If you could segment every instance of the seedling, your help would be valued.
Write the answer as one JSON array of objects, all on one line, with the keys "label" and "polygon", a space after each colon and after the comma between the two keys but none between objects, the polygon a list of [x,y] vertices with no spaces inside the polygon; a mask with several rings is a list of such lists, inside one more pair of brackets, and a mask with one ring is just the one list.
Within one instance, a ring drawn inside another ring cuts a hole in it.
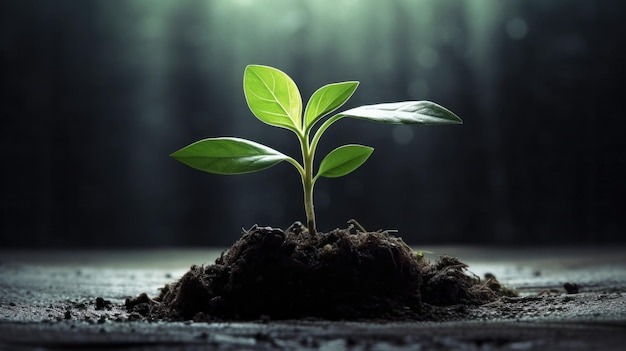
[{"label": "seedling", "polygon": [[311,235],[316,235],[316,224],[313,200],[313,189],[316,182],[320,177],[335,178],[349,174],[365,162],[373,152],[373,148],[356,144],[343,145],[335,149],[323,158],[316,173],[314,173],[314,158],[316,149],[322,135],[332,124],[345,117],[349,117],[388,124],[419,124],[428,125],[451,124],[462,124],[462,120],[446,108],[429,101],[411,101],[360,106],[334,115],[325,120],[312,135],[313,126],[343,105],[352,95],[360,83],[356,81],[349,81],[325,85],[313,93],[307,104],[303,115],[301,95],[294,81],[285,73],[272,67],[257,65],[248,65],[244,73],[244,91],[247,104],[254,115],[263,122],[270,125],[287,129],[295,133],[299,141],[302,155],[302,163],[291,157],[264,145],[249,140],[232,137],[223,137],[203,139],[189,145],[169,155],[187,165],[202,171],[219,174],[241,174],[263,170],[285,161],[293,165],[300,174],[304,192],[304,201],[308,230]]}]

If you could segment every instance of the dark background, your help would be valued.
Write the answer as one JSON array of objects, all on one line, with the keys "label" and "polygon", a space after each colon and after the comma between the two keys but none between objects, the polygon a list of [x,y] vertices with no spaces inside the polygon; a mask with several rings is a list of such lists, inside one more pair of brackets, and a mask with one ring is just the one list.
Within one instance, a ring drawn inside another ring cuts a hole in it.
[{"label": "dark background", "polygon": [[169,158],[168,154],[198,139],[215,136],[237,136],[252,139],[296,157],[299,153],[296,138],[290,132],[263,124],[248,111],[242,91],[243,69],[250,63],[272,65],[288,73],[299,85],[305,101],[319,85],[344,80],[359,80],[362,84],[345,107],[402,100],[433,100],[455,111],[466,122],[461,126],[392,126],[345,119],[333,126],[323,138],[318,157],[343,143],[361,143],[377,149],[361,169],[343,178],[319,180],[314,198],[320,231],[343,226],[352,217],[369,229],[397,229],[410,244],[577,245],[625,242],[626,149],[624,103],[626,29],[624,0],[514,1],[481,0],[323,1],[264,0],[178,1],[3,1],[0,6],[1,102],[0,247],[57,247],[230,245],[251,224],[286,227],[296,220],[304,220],[301,185],[296,171],[286,163],[259,173],[236,176],[210,175],[191,169]]}]

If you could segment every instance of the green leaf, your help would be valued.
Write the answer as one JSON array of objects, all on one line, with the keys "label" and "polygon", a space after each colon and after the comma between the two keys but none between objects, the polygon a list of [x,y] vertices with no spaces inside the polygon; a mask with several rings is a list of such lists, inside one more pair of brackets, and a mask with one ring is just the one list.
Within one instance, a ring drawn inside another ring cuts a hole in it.
[{"label": "green leaf", "polygon": [[305,111],[305,120],[304,124],[306,128],[309,128],[321,118],[343,105],[352,95],[360,83],[356,81],[349,81],[325,85],[317,90],[311,97],[308,102]]},{"label": "green leaf", "polygon": [[339,114],[344,116],[384,123],[395,124],[419,124],[430,125],[453,124],[463,124],[462,120],[452,112],[445,108],[435,103],[428,101],[405,101],[407,102],[387,103],[362,106],[345,111]]},{"label": "green leaf", "polygon": [[179,161],[193,168],[206,172],[220,174],[237,174],[248,173],[262,170],[273,166],[289,158],[289,157],[267,146],[244,139],[228,137],[214,138],[204,139],[191,144],[169,155]]},{"label": "green leaf", "polygon": [[244,74],[244,92],[247,103],[250,109],[256,117],[265,123],[274,126],[286,128],[297,132],[302,129],[301,125],[302,103],[300,93],[296,85],[288,75],[281,71],[272,67],[256,65],[250,65],[246,67]]},{"label": "green leaf", "polygon": [[339,147],[329,153],[322,161],[320,165],[317,177],[321,176],[331,178],[341,177],[350,173],[355,170],[365,162],[373,152],[373,148],[361,145],[352,144]]}]

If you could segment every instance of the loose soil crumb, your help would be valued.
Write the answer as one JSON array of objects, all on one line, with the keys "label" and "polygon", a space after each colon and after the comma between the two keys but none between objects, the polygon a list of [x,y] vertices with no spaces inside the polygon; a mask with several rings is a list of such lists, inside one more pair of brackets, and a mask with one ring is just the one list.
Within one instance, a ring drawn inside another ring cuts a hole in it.
[{"label": "loose soil crumb", "polygon": [[400,238],[385,232],[362,232],[347,228],[311,236],[299,222],[285,231],[275,228],[255,226],[248,231],[211,266],[194,266],[177,281],[166,286],[153,302],[144,294],[126,301],[127,310],[149,318],[184,320],[251,320],[316,318],[336,320],[437,320],[448,318],[450,314],[464,314],[464,306],[485,304],[505,295],[510,296],[515,293],[504,287],[492,276],[484,280],[467,272],[467,265],[453,257],[442,256],[433,264],[413,250]]}]

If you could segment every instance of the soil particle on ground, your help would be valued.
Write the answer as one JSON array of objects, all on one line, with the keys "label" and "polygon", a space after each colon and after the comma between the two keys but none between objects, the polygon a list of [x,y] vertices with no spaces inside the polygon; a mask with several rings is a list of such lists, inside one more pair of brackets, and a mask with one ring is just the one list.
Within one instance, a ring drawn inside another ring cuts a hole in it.
[{"label": "soil particle on ground", "polygon": [[254,226],[217,259],[214,265],[194,266],[177,281],[166,286],[154,301],[144,294],[126,301],[127,310],[150,318],[182,320],[243,320],[316,318],[335,320],[440,320],[443,314],[463,314],[465,305],[479,305],[491,302],[504,295],[514,295],[513,291],[505,288],[492,276],[484,280],[467,272],[467,265],[452,256],[441,256],[434,264],[414,251],[400,238],[383,231],[366,233],[349,228],[311,235],[298,222],[285,231],[275,228]]},{"label": "soil particle on ground", "polygon": [[112,304],[110,300],[105,300],[105,299],[101,297],[97,297],[95,301],[95,309],[98,310],[106,310],[104,309],[110,310],[112,306]]},{"label": "soil particle on ground", "polygon": [[125,302],[125,306],[126,310],[130,313],[129,318],[133,317],[134,318],[139,319],[148,315],[152,309],[158,303],[151,299],[150,299],[146,293],[140,293],[137,297],[133,298],[128,298]]},{"label": "soil particle on ground", "polygon": [[580,287],[575,283],[566,282],[563,286],[567,294],[575,294],[579,293]]}]

